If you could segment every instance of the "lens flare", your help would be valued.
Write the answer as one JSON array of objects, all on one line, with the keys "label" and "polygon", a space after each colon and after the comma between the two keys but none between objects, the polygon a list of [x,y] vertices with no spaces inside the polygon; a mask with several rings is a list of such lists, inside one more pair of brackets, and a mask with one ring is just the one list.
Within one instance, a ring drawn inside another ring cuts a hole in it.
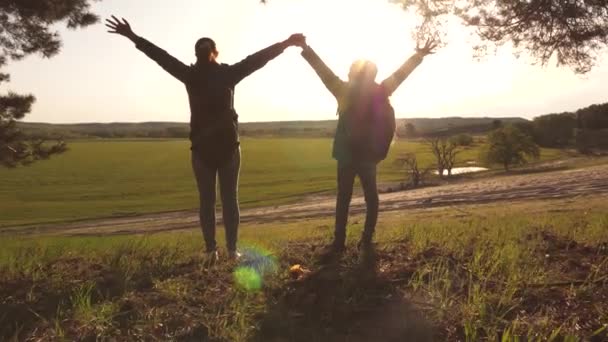
[{"label": "lens flare", "polygon": [[234,274],[235,283],[244,290],[252,292],[258,291],[262,289],[264,282],[264,278],[269,275],[276,273],[278,269],[276,258],[268,251],[256,246],[250,246],[242,250],[242,256],[240,265],[235,269]]},{"label": "lens flare", "polygon": [[234,272],[235,280],[239,287],[240,287],[247,291],[251,291],[251,292],[260,290],[262,287],[262,277],[255,269],[247,267],[238,267]]}]

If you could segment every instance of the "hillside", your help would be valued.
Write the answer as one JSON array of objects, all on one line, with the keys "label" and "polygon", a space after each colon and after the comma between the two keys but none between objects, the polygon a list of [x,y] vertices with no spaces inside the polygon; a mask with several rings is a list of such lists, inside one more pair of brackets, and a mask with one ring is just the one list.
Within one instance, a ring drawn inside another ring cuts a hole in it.
[{"label": "hillside", "polygon": [[[175,122],[112,123],[93,123],[57,124],[20,122],[19,126],[28,134],[37,137],[62,137],[66,139],[93,138],[188,138],[189,123]],[[399,135],[403,135],[406,123],[412,123],[420,135],[436,134],[477,133],[482,133],[492,128],[492,124],[494,120],[513,123],[527,121],[526,119],[512,117],[506,118],[472,118],[449,117],[445,118],[414,118],[410,119],[400,118],[397,123]],[[324,121],[296,121],[274,122],[249,122],[239,124],[242,136],[288,136],[311,137],[323,137],[332,136],[336,125],[336,120],[326,120]]]}]

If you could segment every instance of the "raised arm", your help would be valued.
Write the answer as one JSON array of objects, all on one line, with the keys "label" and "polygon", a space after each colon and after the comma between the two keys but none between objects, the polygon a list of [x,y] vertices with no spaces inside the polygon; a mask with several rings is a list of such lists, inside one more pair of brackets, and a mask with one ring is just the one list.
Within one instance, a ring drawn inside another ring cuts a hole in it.
[{"label": "raised arm", "polygon": [[232,80],[235,85],[243,79],[264,66],[271,60],[275,58],[283,52],[288,46],[300,45],[299,41],[304,39],[303,34],[294,34],[284,41],[274,44],[251,55],[247,56],[246,58],[239,62],[230,66],[230,71],[232,76]]},{"label": "raised arm", "polygon": [[420,65],[426,55],[434,53],[434,49],[436,48],[437,44],[432,40],[427,40],[426,44],[422,47],[417,46],[416,51],[401,67],[381,83],[389,96],[396,90],[411,73],[415,70],[418,65]]},{"label": "raised arm", "polygon": [[340,98],[343,91],[347,84],[339,78],[322,60],[310,46],[304,44],[303,48],[302,55],[314,70],[320,78],[329,91],[338,99]]},{"label": "raised arm", "polygon": [[137,48],[160,65],[165,70],[180,81],[185,82],[187,77],[188,67],[183,63],[162,49],[145,39],[135,34],[132,30],[129,23],[122,17],[122,22],[113,15],[111,19],[106,19],[106,26],[111,29],[108,32],[125,36],[135,43]]}]

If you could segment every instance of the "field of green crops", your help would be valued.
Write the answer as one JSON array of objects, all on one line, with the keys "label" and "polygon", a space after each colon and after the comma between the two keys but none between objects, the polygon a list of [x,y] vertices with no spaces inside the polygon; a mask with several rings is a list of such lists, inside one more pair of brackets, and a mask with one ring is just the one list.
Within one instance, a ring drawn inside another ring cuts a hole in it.
[{"label": "field of green crops", "polygon": [[[190,164],[189,142],[185,140],[101,140],[97,141],[78,141],[69,143],[70,151],[47,161],[16,169],[0,169],[0,226],[117,216],[130,214],[190,209],[198,207],[198,196]],[[315,138],[251,138],[242,140],[242,166],[240,182],[240,200],[243,207],[259,206],[295,201],[306,195],[335,189],[335,162],[331,157],[331,139]],[[397,156],[407,152],[416,153],[421,165],[431,165],[432,157],[427,146],[419,142],[397,141],[391,151],[389,158],[381,164],[379,175],[381,181],[399,181],[404,179],[404,173],[393,162]],[[458,161],[462,163],[478,159],[478,145],[461,151]],[[556,150],[543,150],[542,160],[560,157],[560,152]]]}]

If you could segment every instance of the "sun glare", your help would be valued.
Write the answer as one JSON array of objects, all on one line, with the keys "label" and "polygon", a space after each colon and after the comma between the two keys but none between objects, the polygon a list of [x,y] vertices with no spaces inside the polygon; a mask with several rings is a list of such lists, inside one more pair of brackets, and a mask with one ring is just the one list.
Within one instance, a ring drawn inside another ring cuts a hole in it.
[{"label": "sun glare", "polygon": [[[261,41],[268,43],[286,38],[289,33],[302,32],[307,36],[308,42],[331,69],[345,81],[351,63],[358,59],[369,59],[378,65],[378,81],[382,80],[400,67],[415,51],[416,43],[412,34],[418,22],[415,14],[406,12],[398,5],[385,0],[287,0],[270,2],[267,6],[259,6],[239,23],[238,51],[234,50],[234,59],[260,48]],[[391,100],[399,117],[411,117],[465,115],[484,115],[505,110],[502,105],[515,97],[533,104],[540,88],[533,83],[521,80],[544,80],[558,77],[555,71],[544,71],[529,65],[529,61],[514,59],[511,49],[507,46],[479,61],[474,59],[472,48],[477,42],[455,17],[447,25],[445,45],[437,50],[436,54],[427,57],[392,96]],[[241,96],[236,99],[239,108],[249,108],[242,114],[243,121],[268,120],[272,121],[285,120],[286,116],[304,119],[333,119],[335,114],[335,99],[326,91],[308,65],[296,56],[298,49],[290,49],[291,58],[283,57],[274,61],[267,72],[256,74],[255,81],[268,87],[253,86],[248,80],[240,87]]]},{"label": "sun glare", "polygon": [[[241,40],[247,43],[240,47],[243,54],[259,48],[260,37],[269,42],[285,39],[286,34],[293,32],[302,32],[307,36],[308,42],[332,70],[345,81],[352,61],[360,59],[368,59],[378,65],[378,80],[385,78],[393,72],[414,53],[415,43],[412,38],[411,31],[415,24],[399,6],[383,0],[343,0],[325,1],[317,0],[297,1],[275,1],[259,8],[249,21],[241,24],[248,27]],[[323,114],[317,119],[332,119],[335,112],[335,101],[329,93],[324,91],[316,76],[305,63],[298,58],[273,61],[272,71],[254,76],[261,82],[269,84],[279,79],[290,85],[276,89],[270,94],[264,89],[240,88],[245,92],[252,94],[251,113],[267,112],[270,106],[274,112],[289,113],[304,118],[310,118],[310,113]],[[281,117],[269,117],[268,120],[281,120]],[[245,99],[241,98],[236,101],[245,105]],[[293,93],[300,94],[295,100]],[[246,112],[243,119],[248,120]]]}]

